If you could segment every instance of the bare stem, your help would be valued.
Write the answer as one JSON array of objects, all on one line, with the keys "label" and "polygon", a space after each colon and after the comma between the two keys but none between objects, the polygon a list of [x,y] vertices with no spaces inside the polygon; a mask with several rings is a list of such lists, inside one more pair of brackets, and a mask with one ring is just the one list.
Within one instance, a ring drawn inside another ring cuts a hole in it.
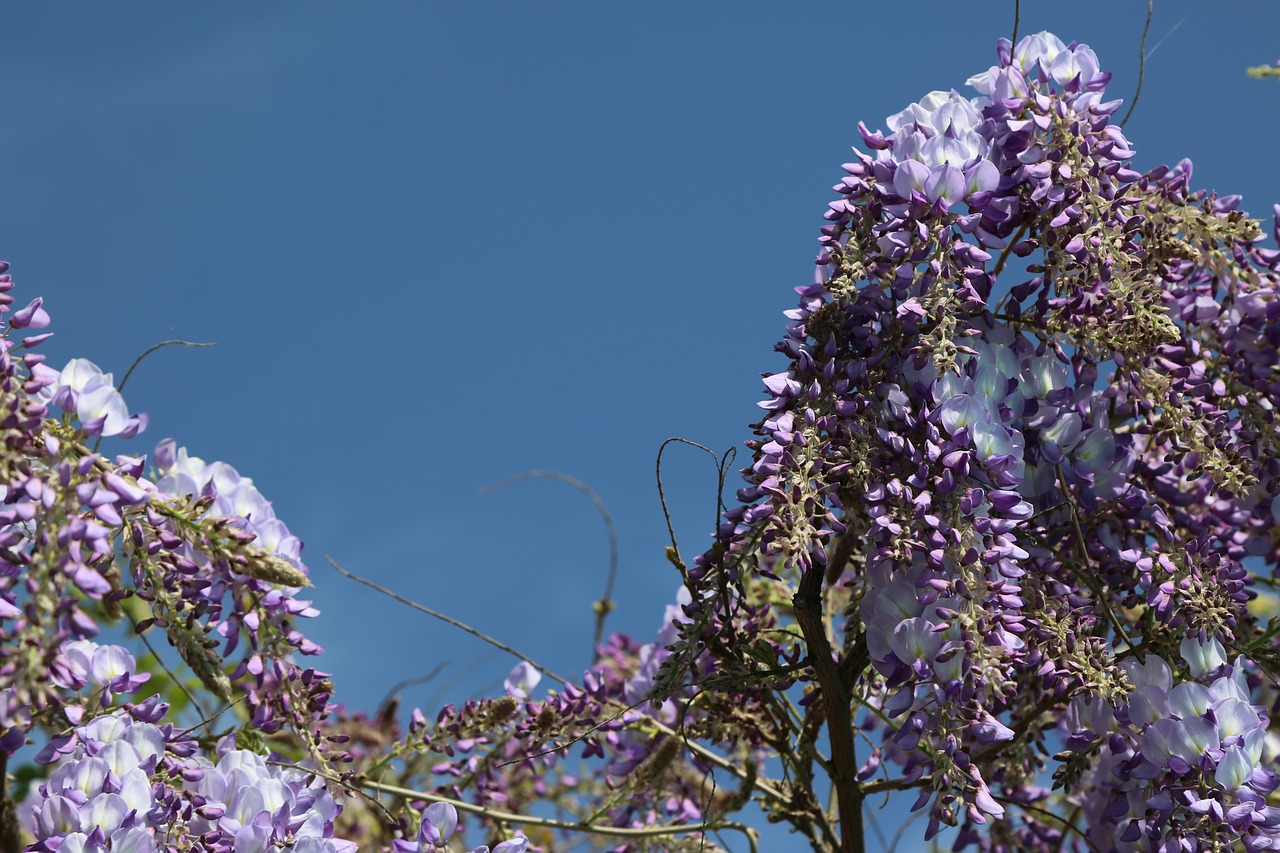
[{"label": "bare stem", "polygon": [[1136,106],[1141,93],[1145,74],[1146,50],[1145,46],[1152,17],[1154,0],[1148,0],[1148,8],[1140,44],[1140,62],[1137,82],[1134,96],[1125,115],[1119,123],[1122,128],[1131,116]]},{"label": "bare stem", "polygon": [[139,364],[155,351],[167,346],[176,345],[194,348],[199,348],[217,346],[216,342],[195,342],[178,339],[173,339],[160,342],[154,345],[138,356],[128,369],[116,389],[122,392],[130,377]]},{"label": "bare stem", "polygon": [[1097,606],[1102,609],[1116,632],[1118,638],[1124,641],[1128,647],[1133,647],[1134,643],[1107,602],[1094,568],[1078,513],[1074,493],[1068,488],[1060,463],[1056,467],[1058,483],[1067,501],[1081,559],[1084,563],[1083,570],[1075,572],[1086,584],[1094,594]]},{"label": "bare stem", "polygon": [[719,821],[700,823],[658,825],[647,827],[621,827],[581,822],[575,822],[504,812],[429,792],[410,790],[365,779],[361,784],[374,790],[412,800],[424,800],[450,804],[460,811],[471,813],[505,824],[535,826],[607,836],[641,838],[712,832],[724,829],[732,829],[740,832],[746,837],[751,853],[758,853],[757,832],[753,829],[737,822]]},{"label": "bare stem", "polygon": [[593,644],[593,660],[599,660],[599,647],[603,640],[605,624],[609,613],[614,609],[613,592],[618,571],[619,553],[617,531],[611,514],[602,498],[585,483],[563,472],[552,470],[530,470],[512,476],[492,485],[479,489],[484,494],[524,480],[538,478],[555,480],[571,486],[586,496],[593,504],[603,520],[609,541],[609,561],[607,577],[602,597],[593,606],[596,617]]},{"label": "bare stem", "polygon": [[371,588],[391,598],[396,601],[460,629],[500,649],[529,664],[545,676],[565,686],[569,684],[567,680],[532,660],[506,644],[473,628],[465,623],[406,598],[372,581],[355,574],[343,568],[330,556],[326,555],[325,559],[336,571],[348,578]]},{"label": "bare stem", "polygon": [[8,755],[0,751],[0,853],[19,853],[23,848],[20,825],[17,813],[17,808],[8,791],[7,762]]},{"label": "bare stem", "polygon": [[828,736],[831,747],[830,774],[838,805],[841,834],[839,853],[864,853],[862,809],[863,793],[856,779],[857,764],[850,695],[833,660],[832,651],[822,620],[822,593],[823,571],[815,566],[804,572],[799,587],[792,600],[796,621],[800,626],[809,649],[809,658],[817,675],[828,726]]}]

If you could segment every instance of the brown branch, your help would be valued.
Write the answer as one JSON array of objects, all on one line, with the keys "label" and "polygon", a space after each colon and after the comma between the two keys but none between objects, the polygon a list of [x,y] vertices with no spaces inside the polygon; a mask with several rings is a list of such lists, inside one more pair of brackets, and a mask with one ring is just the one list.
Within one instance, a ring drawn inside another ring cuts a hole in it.
[{"label": "brown branch", "polygon": [[933,775],[924,775],[917,779],[909,781],[904,777],[900,778],[889,778],[865,782],[860,785],[864,796],[882,792],[905,790],[933,785]]},{"label": "brown branch", "polygon": [[828,726],[828,735],[831,747],[831,781],[837,797],[841,834],[839,853],[864,853],[862,810],[863,792],[856,780],[857,765],[850,695],[835,664],[822,619],[823,570],[816,566],[805,571],[792,601],[796,621],[800,626],[809,649],[809,658],[817,675]]},{"label": "brown branch", "polygon": [[1028,229],[1028,223],[1024,222],[1010,239],[1000,255],[992,271],[993,278],[998,277],[1002,272],[1015,245],[1017,245],[1023,235]]},{"label": "brown branch", "polygon": [[500,823],[543,827],[599,835],[629,838],[650,838],[662,836],[712,832],[722,829],[732,829],[740,832],[747,838],[750,849],[754,853],[759,850],[755,830],[742,824],[728,821],[718,821],[683,824],[672,824],[641,827],[622,827],[599,824],[573,822],[541,817],[511,813],[476,805],[430,792],[411,790],[364,779],[360,784],[371,789],[407,799],[446,803],[454,806],[457,810],[478,815]]},{"label": "brown branch", "polygon": [[0,752],[0,853],[19,853],[23,848],[21,833],[21,827],[18,817],[16,804],[9,795],[7,773],[7,754]]}]

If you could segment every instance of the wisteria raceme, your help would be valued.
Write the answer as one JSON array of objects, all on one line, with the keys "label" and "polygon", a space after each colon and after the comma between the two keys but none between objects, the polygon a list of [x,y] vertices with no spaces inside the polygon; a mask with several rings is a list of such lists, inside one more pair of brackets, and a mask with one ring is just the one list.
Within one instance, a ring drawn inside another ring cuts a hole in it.
[{"label": "wisteria raceme", "polygon": [[[737,666],[745,682],[757,667],[738,642],[755,575],[781,579],[794,590],[797,620],[825,575],[827,603],[850,602],[829,671],[815,663],[807,678],[814,693],[852,692],[868,728],[883,732],[873,763],[894,762],[931,810],[930,834],[958,821],[961,841],[998,849],[1056,849],[1086,843],[1039,816],[1063,807],[1047,785],[1050,722],[1081,695],[1119,704],[1136,687],[1128,661],[1143,655],[1178,663],[1185,635],[1213,639],[1259,662],[1274,661],[1276,647],[1247,610],[1257,582],[1241,563],[1250,556],[1276,566],[1276,432],[1271,402],[1277,392],[1277,251],[1259,246],[1263,233],[1238,208],[1239,200],[1190,190],[1191,164],[1138,173],[1093,51],[1042,32],[999,48],[999,64],[969,80],[978,96],[936,91],[887,120],[888,134],[861,129],[869,153],[848,164],[826,217],[814,284],[803,288],[780,351],[792,360],[787,370],[764,377],[768,397],[747,487],[693,574],[695,599],[720,602],[695,614],[683,644],[719,672]],[[1219,820],[1214,838],[1265,850],[1278,841],[1265,790],[1255,817]],[[1127,850],[1194,835],[1163,812],[1125,830]],[[1084,806],[1111,795],[1077,778],[1070,796]],[[827,654],[824,641],[805,630],[809,654]],[[742,591],[736,599],[713,593],[726,583]],[[1204,784],[1222,785],[1212,766]]]},{"label": "wisteria raceme", "polygon": [[1101,795],[1081,800],[1093,843],[1102,849],[1141,850],[1150,836],[1213,847],[1230,847],[1242,840],[1247,851],[1276,849],[1280,828],[1280,810],[1267,805],[1267,798],[1280,784],[1273,768],[1277,752],[1267,744],[1267,713],[1250,703],[1251,692],[1242,659],[1228,665],[1223,645],[1215,638],[1204,643],[1188,636],[1181,645],[1190,678],[1176,682],[1166,661],[1152,655],[1142,664],[1131,658],[1123,663],[1135,691],[1115,706],[1088,695],[1075,697],[1067,721],[1071,750],[1098,752],[1089,779]]},{"label": "wisteria raceme", "polygon": [[[258,756],[259,779],[236,777],[244,792],[207,786],[221,771],[197,755],[197,741],[175,737],[174,723],[160,724],[169,706],[153,696],[140,704],[129,701],[156,673],[139,671],[137,659],[122,646],[95,643],[102,626],[129,617],[137,631],[165,635],[196,678],[220,703],[240,693],[247,741],[279,731],[299,740],[300,758],[318,768],[342,757],[314,728],[328,714],[330,687],[324,673],[298,667],[292,657],[320,652],[292,623],[317,612],[295,594],[308,583],[298,544],[247,479],[221,463],[203,468],[166,440],[157,451],[160,479],[147,479],[145,456],[101,456],[91,444],[104,438],[130,439],[147,426],[146,415],[131,415],[112,375],[86,359],[73,359],[57,371],[32,350],[49,337],[46,332],[15,340],[15,332],[48,328],[51,319],[38,298],[10,316],[0,362],[5,411],[3,467],[5,498],[0,514],[0,741],[5,763],[37,731],[50,735],[36,759],[54,766],[30,805],[33,850],[262,849],[283,844],[316,849],[351,849],[332,840],[332,823],[340,807],[314,772],[267,767]],[[6,797],[1,814],[5,839],[11,838],[14,807]],[[250,752],[235,760],[224,737],[219,762],[234,760],[244,769]],[[13,283],[6,271],[0,278],[5,313]],[[285,799],[257,804],[249,801],[273,790]],[[237,663],[233,655],[246,637],[250,648]],[[235,814],[209,818],[219,808]]]},{"label": "wisteria raceme", "polygon": [[159,726],[145,720],[163,718],[166,708],[154,703],[141,710],[103,715],[75,729],[47,782],[43,783],[31,818],[36,850],[108,850],[147,853],[162,849],[197,849],[235,851],[263,851],[283,847],[314,853],[354,851],[356,845],[333,839],[333,824],[340,807],[318,778],[304,771],[271,766],[254,752],[234,749],[234,737],[226,737],[218,744],[216,764],[199,756],[196,742],[182,739],[170,723]]}]

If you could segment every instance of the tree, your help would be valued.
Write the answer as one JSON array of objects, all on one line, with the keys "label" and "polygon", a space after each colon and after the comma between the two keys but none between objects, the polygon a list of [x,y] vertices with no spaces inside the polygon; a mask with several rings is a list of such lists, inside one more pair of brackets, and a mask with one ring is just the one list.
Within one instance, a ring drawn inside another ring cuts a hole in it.
[{"label": "tree", "polygon": [[[0,555],[0,747],[9,755],[37,735],[48,778],[31,780],[30,827],[41,850],[342,849],[388,845],[403,853],[446,846],[465,812],[503,853],[578,838],[617,849],[714,850],[735,832],[756,850],[758,833],[741,815],[750,802],[821,850],[862,851],[864,799],[880,792],[909,791],[928,815],[925,839],[957,826],[956,845],[1001,850],[1280,849],[1272,725],[1280,623],[1256,615],[1280,557],[1280,463],[1273,401],[1280,393],[1280,255],[1233,197],[1193,190],[1189,161],[1139,174],[1093,51],[1044,32],[998,46],[998,64],[968,81],[977,98],[937,90],[888,120],[887,134],[861,127],[864,148],[834,190],[812,284],[804,287],[779,345],[791,366],[769,377],[746,478],[707,552],[688,560],[673,540],[667,555],[685,588],[653,643],[608,637],[579,685],[522,659],[499,697],[412,715],[402,731],[393,706],[371,717],[335,708],[326,674],[302,663],[320,651],[298,628],[310,612],[298,542],[247,477],[161,441],[150,474],[142,457],[99,455],[98,440],[141,432],[112,377],[81,358],[53,371],[35,351],[50,320],[39,298],[11,314],[3,359],[6,497]],[[100,625],[124,621],[143,637],[164,634],[184,668],[95,641]],[[6,800],[6,849],[16,849],[13,801]]]}]

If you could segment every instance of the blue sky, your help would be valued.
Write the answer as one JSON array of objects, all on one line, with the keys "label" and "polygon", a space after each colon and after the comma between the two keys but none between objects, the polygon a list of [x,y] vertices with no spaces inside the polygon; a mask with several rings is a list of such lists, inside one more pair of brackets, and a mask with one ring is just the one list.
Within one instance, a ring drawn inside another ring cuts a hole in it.
[{"label": "blue sky", "polygon": [[[655,629],[678,581],[662,557],[666,534],[654,484],[654,457],[663,438],[680,435],[720,450],[747,439],[764,373],[783,366],[773,349],[796,286],[810,279],[820,217],[863,119],[871,127],[932,89],[956,87],[994,62],[994,39],[1011,34],[1013,3],[535,3],[313,2],[15,5],[6,10],[0,73],[5,119],[0,128],[2,256],[13,262],[20,301],[42,293],[54,320],[51,363],[82,355],[121,375],[139,352],[165,338],[218,342],[216,349],[160,351],[131,380],[125,398],[153,418],[135,453],[170,435],[200,457],[225,460],[253,478],[305,545],[323,615],[311,627],[345,701],[372,706],[392,683],[452,661],[437,681],[404,692],[411,704],[456,699],[500,681],[512,662],[331,572],[322,555],[497,636],[559,671],[580,671],[590,658],[591,610],[605,583],[607,540],[589,501],[562,484],[530,480],[487,495],[476,489],[527,469],[559,469],[590,484],[610,506],[618,526],[622,560],[611,627],[646,636]],[[1280,199],[1280,86],[1242,73],[1280,56],[1280,4],[1156,2],[1142,99],[1128,127],[1139,169],[1191,156],[1197,185],[1245,194],[1245,207],[1261,217]],[[1023,3],[1022,33],[1044,29],[1091,45],[1115,76],[1110,93],[1128,100],[1135,88],[1144,2]],[[715,473],[707,458],[680,446],[670,452],[666,484],[683,551],[695,555],[712,529]]]}]

